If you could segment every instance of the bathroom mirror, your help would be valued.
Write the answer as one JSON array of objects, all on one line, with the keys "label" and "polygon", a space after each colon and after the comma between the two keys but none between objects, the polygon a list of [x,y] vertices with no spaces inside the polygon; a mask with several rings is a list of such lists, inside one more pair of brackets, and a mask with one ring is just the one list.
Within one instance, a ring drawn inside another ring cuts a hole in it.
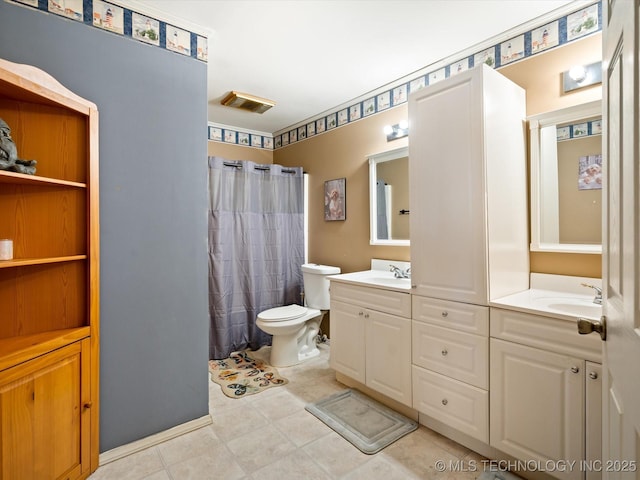
[{"label": "bathroom mirror", "polygon": [[396,245],[409,246],[409,174],[408,147],[403,147],[369,156],[370,200],[370,245]]},{"label": "bathroom mirror", "polygon": [[531,160],[531,251],[579,253],[602,253],[602,179],[601,100],[588,103],[534,116],[528,118],[530,135]]}]

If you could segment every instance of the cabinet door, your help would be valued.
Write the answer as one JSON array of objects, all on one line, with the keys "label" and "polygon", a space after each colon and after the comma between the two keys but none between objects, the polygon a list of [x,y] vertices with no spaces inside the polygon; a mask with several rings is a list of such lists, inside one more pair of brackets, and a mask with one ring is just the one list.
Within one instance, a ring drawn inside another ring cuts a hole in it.
[{"label": "cabinet door", "polygon": [[375,311],[367,310],[365,314],[366,352],[366,385],[387,396],[409,406],[412,406],[411,383],[411,320]]},{"label": "cabinet door", "polygon": [[78,478],[88,467],[89,451],[87,443],[89,422],[88,411],[85,407],[87,400],[87,387],[81,382],[83,371],[88,372],[87,340],[70,345],[0,373],[0,450],[2,457],[1,480],[45,480]]},{"label": "cabinet door", "polygon": [[365,370],[365,308],[337,301],[331,299],[330,328],[331,337],[330,364],[331,368],[352,378],[362,383],[366,383]]},{"label": "cabinet door", "polygon": [[[584,361],[571,357],[496,339],[490,339],[491,376],[490,381],[490,441],[492,446],[519,459],[539,461],[543,466],[547,460],[560,461],[576,461],[578,466],[584,458]],[[576,480],[581,479],[583,474],[578,467],[569,472],[553,472],[558,478]]]},{"label": "cabinet door", "polygon": [[482,112],[480,90],[483,79],[475,75],[483,70],[468,71],[412,94],[409,99],[409,122],[411,126],[411,138],[409,144],[410,174],[410,202],[413,211],[410,220],[411,248],[422,253],[412,260],[412,285],[416,285],[413,294],[482,305],[487,303],[487,254]]},{"label": "cabinet door", "polygon": [[[602,365],[597,363],[590,362],[586,362],[586,368],[585,372],[586,376],[586,416],[585,420],[586,440],[586,465],[598,467],[598,462],[603,460],[602,443]],[[592,469],[585,469],[586,473],[586,480],[601,480],[602,474],[597,467]]]}]

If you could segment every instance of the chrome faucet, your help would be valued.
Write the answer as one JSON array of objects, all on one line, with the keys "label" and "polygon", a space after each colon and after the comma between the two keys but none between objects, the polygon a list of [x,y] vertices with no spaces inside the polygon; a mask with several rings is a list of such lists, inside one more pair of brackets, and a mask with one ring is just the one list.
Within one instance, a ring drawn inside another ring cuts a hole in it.
[{"label": "chrome faucet", "polygon": [[589,284],[585,283],[581,283],[581,285],[585,287],[594,289],[596,293],[594,298],[593,303],[600,305],[602,304],[602,289],[599,287]]},{"label": "chrome faucet", "polygon": [[390,271],[394,273],[394,277],[397,278],[410,278],[410,273],[411,269],[410,267],[405,270],[403,270],[396,266],[392,264],[390,264]]}]

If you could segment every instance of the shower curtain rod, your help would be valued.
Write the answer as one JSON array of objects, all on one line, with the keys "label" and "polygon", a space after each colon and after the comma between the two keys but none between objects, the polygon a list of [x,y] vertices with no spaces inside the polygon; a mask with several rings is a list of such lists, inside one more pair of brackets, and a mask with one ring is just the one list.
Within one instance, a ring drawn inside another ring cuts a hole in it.
[{"label": "shower curtain rod", "polygon": [[[223,165],[229,167],[239,168],[243,168],[242,164],[238,163],[227,162],[223,162]],[[265,165],[255,165],[254,168],[255,170],[268,171],[270,170],[270,167]],[[295,170],[287,169],[280,170],[284,173],[288,173],[293,174],[297,172]]]}]

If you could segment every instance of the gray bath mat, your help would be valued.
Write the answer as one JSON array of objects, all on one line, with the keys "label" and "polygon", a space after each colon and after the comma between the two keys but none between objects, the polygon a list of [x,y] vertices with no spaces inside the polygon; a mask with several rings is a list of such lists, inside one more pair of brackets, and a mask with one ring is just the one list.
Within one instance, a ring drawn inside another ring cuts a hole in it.
[{"label": "gray bath mat", "polygon": [[367,454],[374,454],[403,436],[417,429],[417,423],[368,397],[354,390],[349,389],[332,395],[306,406],[305,409],[314,415],[363,452]]},{"label": "gray bath mat", "polygon": [[484,471],[478,478],[477,480],[523,480],[522,478],[514,474],[507,471],[501,471],[497,472],[489,471]]}]

